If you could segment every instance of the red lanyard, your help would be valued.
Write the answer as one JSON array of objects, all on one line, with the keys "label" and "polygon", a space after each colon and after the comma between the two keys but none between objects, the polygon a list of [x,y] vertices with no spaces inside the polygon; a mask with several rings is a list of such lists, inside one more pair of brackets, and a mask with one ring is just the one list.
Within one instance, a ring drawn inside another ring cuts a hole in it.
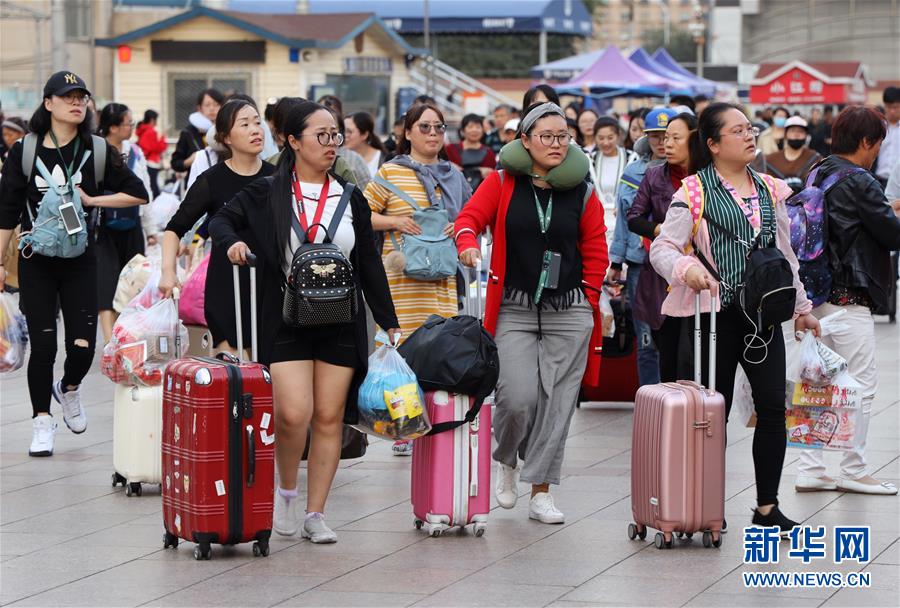
[{"label": "red lanyard", "polygon": [[295,196],[297,203],[297,215],[301,226],[306,233],[308,242],[314,242],[317,225],[320,224],[327,201],[330,180],[327,176],[320,193],[317,208],[315,212],[311,232],[306,218],[305,205],[303,202],[303,195],[295,172],[292,173],[292,182]]}]

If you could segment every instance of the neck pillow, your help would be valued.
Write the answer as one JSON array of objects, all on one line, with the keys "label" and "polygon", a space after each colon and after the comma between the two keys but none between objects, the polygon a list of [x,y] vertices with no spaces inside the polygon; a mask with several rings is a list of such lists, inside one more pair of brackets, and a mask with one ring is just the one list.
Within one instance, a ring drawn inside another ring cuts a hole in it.
[{"label": "neck pillow", "polygon": [[[589,159],[577,145],[570,144],[565,158],[559,166],[553,168],[542,179],[555,189],[562,190],[569,190],[582,183],[588,175],[589,169]],[[537,177],[533,172],[533,162],[531,156],[522,143],[520,138],[504,145],[500,152],[499,157],[501,167],[509,173],[515,175],[525,175]]]}]

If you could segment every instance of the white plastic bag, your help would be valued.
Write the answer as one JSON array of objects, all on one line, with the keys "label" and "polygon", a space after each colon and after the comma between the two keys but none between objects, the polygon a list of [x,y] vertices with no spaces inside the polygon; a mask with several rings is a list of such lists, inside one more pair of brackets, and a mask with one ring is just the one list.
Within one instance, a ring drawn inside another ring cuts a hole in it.
[{"label": "white plastic bag", "polygon": [[163,370],[168,362],[176,358],[176,337],[180,337],[181,353],[186,352],[189,347],[188,332],[179,320],[176,302],[172,299],[161,299],[148,308],[130,307],[123,312],[113,327],[113,334],[109,342],[104,348],[101,364],[101,372],[116,383],[153,386],[161,384]]},{"label": "white plastic bag", "polygon": [[755,414],[755,408],[752,396],[752,389],[748,379],[742,367],[739,365],[736,372],[730,417],[736,419],[743,425],[747,427],[755,427],[756,423]]},{"label": "white plastic bag", "polygon": [[[367,375],[359,390],[358,402],[359,422],[354,426],[357,430],[391,440],[405,440],[418,438],[426,434],[432,428],[425,405],[424,393],[418,384],[415,374],[393,345],[383,343],[369,358]],[[375,341],[384,342],[385,335],[381,331]]]},{"label": "white plastic bag", "polygon": [[[798,345],[796,338],[792,332],[792,325],[786,323],[783,330],[786,346],[787,379],[794,382],[804,382],[820,386],[828,385],[842,372],[847,371],[847,363],[845,359],[824,344],[808,331],[804,333]],[[840,318],[846,311],[842,310],[820,319],[820,336],[826,336],[835,331],[846,329],[846,325],[840,322]]]},{"label": "white plastic bag", "polygon": [[12,294],[0,292],[0,373],[8,373],[19,369],[24,365],[28,336],[27,327],[24,317],[19,311],[16,301]]},{"label": "white plastic bag", "polygon": [[181,202],[179,198],[175,193],[164,190],[147,205],[151,221],[158,234],[164,232],[167,225],[176,212]]},{"label": "white plastic bag", "polygon": [[599,308],[602,315],[603,325],[603,338],[611,338],[615,336],[616,325],[614,312],[612,308],[610,295],[604,288],[601,292],[599,304]]},{"label": "white plastic bag", "polygon": [[804,449],[847,450],[856,447],[863,438],[857,431],[860,422],[862,393],[860,384],[845,371],[838,374],[829,385],[817,386],[807,383],[787,382],[786,401],[786,430],[788,447],[796,447]]}]

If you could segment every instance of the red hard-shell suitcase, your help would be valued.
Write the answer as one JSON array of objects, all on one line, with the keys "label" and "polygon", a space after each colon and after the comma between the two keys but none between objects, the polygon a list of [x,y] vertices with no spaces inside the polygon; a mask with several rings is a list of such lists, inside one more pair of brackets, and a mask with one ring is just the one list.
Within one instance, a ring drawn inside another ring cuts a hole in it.
[{"label": "red hard-shell suitcase", "polygon": [[658,529],[654,543],[659,549],[672,547],[674,533],[680,537],[703,531],[703,546],[720,546],[724,513],[725,465],[725,404],[723,396],[715,391],[716,319],[716,298],[712,299],[709,358],[710,389],[703,389],[700,378],[701,337],[698,293],[696,300],[695,325],[695,380],[644,386],[640,388],[636,396],[633,426],[631,488],[633,522],[628,527],[629,538],[646,538],[647,527]]},{"label": "red hard-shell suitcase", "polygon": [[[274,480],[274,428],[272,387],[269,372],[262,364],[235,360],[191,357],[174,360],[167,366],[164,378],[162,448],[162,490],[165,533],[164,547],[177,547],[179,538],[198,543],[194,553],[195,559],[210,559],[212,543],[229,545],[253,541],[253,555],[268,555],[273,517]],[[251,266],[251,298],[252,356],[256,360],[256,270]],[[243,352],[241,325],[238,320],[238,352]],[[237,318],[241,319],[240,300],[235,298]]]}]

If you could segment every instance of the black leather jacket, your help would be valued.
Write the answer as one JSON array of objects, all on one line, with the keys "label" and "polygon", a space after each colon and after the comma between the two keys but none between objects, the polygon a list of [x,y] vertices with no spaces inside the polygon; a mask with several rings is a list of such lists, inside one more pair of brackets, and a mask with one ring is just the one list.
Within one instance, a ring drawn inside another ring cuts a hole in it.
[{"label": "black leather jacket", "polygon": [[[894,214],[881,185],[869,171],[848,176],[830,189],[826,196],[828,236],[827,249],[834,287],[845,287],[864,290],[868,293],[875,307],[875,313],[885,312],[887,306],[889,289],[893,288],[893,283],[890,252],[900,249],[900,219]],[[822,162],[815,182],[819,183],[834,172],[857,166],[847,160],[832,154]]]}]

